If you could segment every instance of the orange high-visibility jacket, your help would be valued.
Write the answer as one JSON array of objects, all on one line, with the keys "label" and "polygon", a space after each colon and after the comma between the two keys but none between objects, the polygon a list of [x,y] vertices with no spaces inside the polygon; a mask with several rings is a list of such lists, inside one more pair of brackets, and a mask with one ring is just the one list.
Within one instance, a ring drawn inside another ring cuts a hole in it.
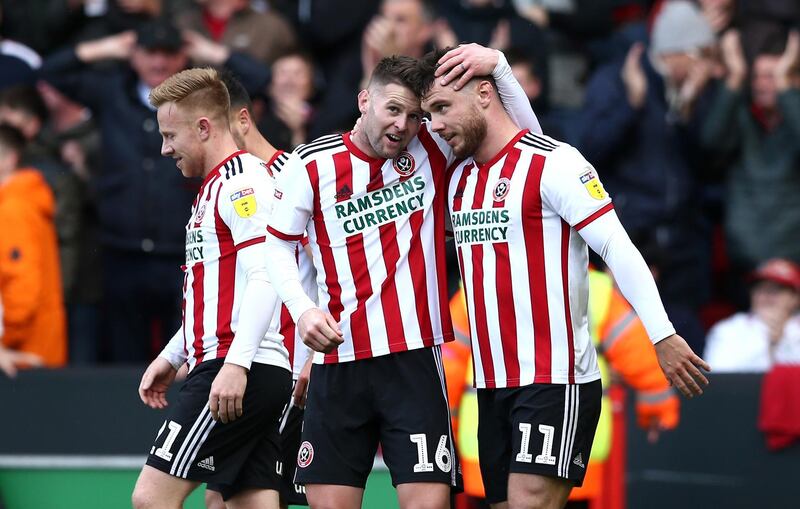
[{"label": "orange high-visibility jacket", "polygon": [[6,182],[0,185],[0,275],[0,293],[4,307],[3,322],[5,331],[2,339],[3,345],[9,348],[35,354],[42,358],[46,366],[56,367],[65,365],[67,356],[65,312],[64,308],[58,246],[54,223],[55,201],[50,189],[39,172],[32,169],[22,169],[12,174]]}]

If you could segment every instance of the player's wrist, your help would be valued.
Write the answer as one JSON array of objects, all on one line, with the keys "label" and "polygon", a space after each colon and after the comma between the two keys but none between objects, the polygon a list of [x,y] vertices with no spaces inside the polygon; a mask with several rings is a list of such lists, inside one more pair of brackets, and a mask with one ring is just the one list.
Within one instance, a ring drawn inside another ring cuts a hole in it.
[{"label": "player's wrist", "polygon": [[242,370],[246,375],[250,369],[252,364],[252,360],[248,360],[236,355],[233,355],[229,352],[224,361],[223,367],[230,371]]},{"label": "player's wrist", "polygon": [[178,371],[185,362],[184,358],[178,356],[172,355],[168,352],[161,352],[155,361],[162,360],[169,364],[173,370]]}]

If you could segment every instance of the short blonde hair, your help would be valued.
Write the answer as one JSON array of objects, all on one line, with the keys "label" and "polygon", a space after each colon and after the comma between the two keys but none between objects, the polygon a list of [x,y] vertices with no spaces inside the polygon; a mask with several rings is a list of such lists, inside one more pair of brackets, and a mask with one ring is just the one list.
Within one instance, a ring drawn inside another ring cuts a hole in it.
[{"label": "short blonde hair", "polygon": [[217,71],[211,68],[193,68],[182,71],[171,76],[151,91],[149,95],[149,100],[152,105],[157,108],[166,103],[173,102],[187,108],[201,112],[209,117],[228,122],[228,113],[230,105],[229,94]]}]

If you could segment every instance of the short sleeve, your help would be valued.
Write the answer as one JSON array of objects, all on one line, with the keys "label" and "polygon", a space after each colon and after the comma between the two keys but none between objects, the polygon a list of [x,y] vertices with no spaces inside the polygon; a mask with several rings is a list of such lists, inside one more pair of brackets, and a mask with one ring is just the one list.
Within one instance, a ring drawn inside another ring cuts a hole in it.
[{"label": "short sleeve", "polygon": [[543,196],[553,210],[575,229],[579,230],[614,208],[611,199],[605,190],[595,169],[576,149],[568,145],[561,145],[547,158],[542,179]]},{"label": "short sleeve", "polygon": [[268,230],[273,235],[283,240],[296,241],[302,238],[313,211],[314,191],[309,170],[297,154],[293,152],[283,165],[282,169],[276,176],[276,187],[274,192],[273,211]]},{"label": "short sleeve", "polygon": [[257,239],[263,240],[271,211],[274,191],[274,181],[263,169],[255,158],[246,158],[242,157],[241,162],[245,166],[243,171],[236,173],[229,178],[224,177],[217,200],[217,210],[221,219],[230,230],[234,245],[241,248],[243,243]]}]

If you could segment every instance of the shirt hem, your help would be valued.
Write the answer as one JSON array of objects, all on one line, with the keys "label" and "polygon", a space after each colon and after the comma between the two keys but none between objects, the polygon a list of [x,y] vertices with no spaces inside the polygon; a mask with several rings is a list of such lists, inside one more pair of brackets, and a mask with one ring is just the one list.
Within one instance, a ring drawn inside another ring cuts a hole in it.
[{"label": "shirt hem", "polygon": [[[314,364],[333,364],[349,362],[379,357],[395,353],[400,353],[439,345],[455,340],[454,334],[446,334],[433,339],[433,345],[427,345],[432,339],[419,340],[410,344],[406,342],[400,343],[399,342],[393,343],[384,348],[377,350],[365,350],[346,355],[339,355],[337,359],[333,360],[325,360],[324,354],[314,355]],[[390,350],[392,346],[397,347],[407,347],[402,350],[394,352]],[[365,353],[370,353],[365,357],[359,357]]]},{"label": "shirt hem", "polygon": [[568,375],[549,377],[549,381],[539,381],[535,377],[533,381],[523,381],[519,379],[506,380],[505,384],[497,384],[495,380],[486,380],[482,383],[475,383],[476,389],[485,389],[514,388],[522,387],[530,385],[539,384],[552,385],[581,384],[593,382],[602,378],[599,370],[588,374],[574,377],[574,382],[570,382]]}]

